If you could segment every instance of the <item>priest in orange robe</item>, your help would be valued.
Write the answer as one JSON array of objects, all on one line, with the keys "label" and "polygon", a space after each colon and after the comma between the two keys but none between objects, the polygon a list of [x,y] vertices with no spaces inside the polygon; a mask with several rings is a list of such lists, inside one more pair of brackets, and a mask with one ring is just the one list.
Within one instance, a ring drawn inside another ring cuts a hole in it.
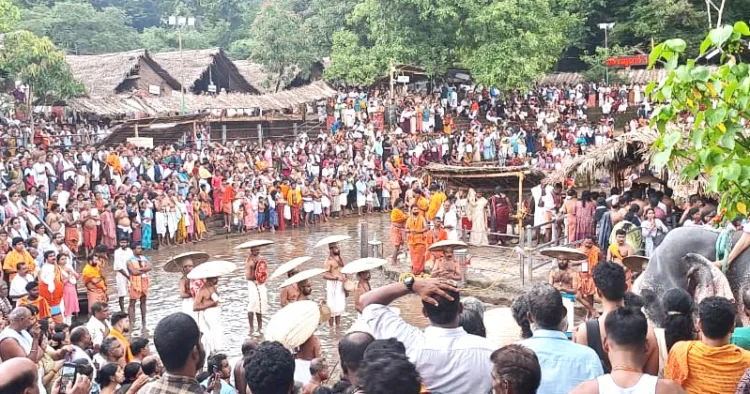
[{"label": "priest in orange robe", "polygon": [[423,273],[425,264],[426,240],[426,234],[429,230],[428,224],[421,211],[416,205],[410,209],[412,214],[406,223],[406,228],[408,235],[409,252],[412,266],[412,273],[415,275],[420,275]]}]

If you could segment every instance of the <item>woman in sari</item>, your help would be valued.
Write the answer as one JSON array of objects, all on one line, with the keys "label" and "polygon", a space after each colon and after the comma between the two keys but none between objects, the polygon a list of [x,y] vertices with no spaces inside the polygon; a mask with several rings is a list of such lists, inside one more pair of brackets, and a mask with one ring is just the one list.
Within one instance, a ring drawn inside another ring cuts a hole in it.
[{"label": "woman in sari", "polygon": [[192,204],[193,214],[193,219],[195,222],[194,229],[195,227],[195,235],[198,240],[203,240],[204,235],[206,232],[206,227],[204,222],[201,217],[202,213],[201,209],[202,203],[196,202]]},{"label": "woman in sari", "polygon": [[576,219],[576,229],[574,238],[570,241],[576,241],[584,239],[587,236],[593,236],[595,233],[595,225],[594,216],[596,209],[596,204],[591,199],[589,191],[584,191],[582,194],[581,199],[576,203],[574,211]]},{"label": "woman in sari", "polygon": [[575,233],[577,224],[577,218],[575,214],[575,208],[578,202],[576,190],[570,189],[567,193],[568,198],[564,201],[563,205],[562,212],[566,214],[567,227],[567,238],[568,242],[573,242],[575,238]]},{"label": "woman in sari", "polygon": [[57,257],[58,264],[61,269],[61,275],[63,283],[63,302],[65,307],[64,310],[64,320],[66,324],[71,324],[73,314],[78,314],[80,310],[76,285],[80,276],[70,264],[68,256],[64,254],[58,254]]},{"label": "woman in sari", "polygon": [[222,188],[222,184],[223,178],[221,174],[216,171],[211,180],[211,186],[213,194],[213,212],[222,212],[222,199],[223,195]]},{"label": "woman in sari", "polygon": [[211,217],[213,212],[212,207],[211,198],[206,190],[206,185],[201,185],[200,188],[199,198],[200,202],[199,207],[203,212],[206,218]]},{"label": "woman in sari", "polygon": [[176,205],[177,210],[179,215],[179,220],[177,223],[177,228],[175,240],[177,244],[183,244],[187,239],[188,234],[187,229],[187,220],[186,209],[184,201],[182,201],[180,196],[178,196],[178,201]]}]

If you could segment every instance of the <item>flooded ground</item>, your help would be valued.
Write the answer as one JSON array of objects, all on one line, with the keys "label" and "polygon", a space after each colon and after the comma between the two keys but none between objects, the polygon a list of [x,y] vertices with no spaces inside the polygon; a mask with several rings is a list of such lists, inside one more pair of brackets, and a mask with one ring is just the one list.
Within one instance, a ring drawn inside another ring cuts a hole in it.
[{"label": "flooded ground", "polygon": [[[224,320],[224,352],[233,357],[240,356],[240,347],[248,332],[248,324],[246,310],[247,286],[242,269],[248,250],[234,250],[234,246],[251,239],[267,239],[275,241],[274,245],[263,248],[261,253],[269,263],[269,275],[281,264],[296,257],[308,255],[314,258],[303,265],[302,269],[322,267],[328,252],[327,247],[313,248],[317,241],[329,235],[346,234],[353,238],[340,244],[342,256],[347,263],[360,257],[360,224],[367,223],[368,239],[386,240],[385,254],[392,253],[387,240],[390,223],[388,215],[376,215],[353,217],[324,223],[314,228],[262,234],[255,233],[227,238],[218,237],[208,242],[185,246],[171,247],[146,253],[155,266],[151,278],[151,288],[148,300],[148,316],[147,327],[151,333],[160,319],[180,310],[178,282],[181,274],[164,272],[162,268],[168,257],[187,251],[203,251],[209,253],[212,259],[228,260],[236,263],[238,268],[234,273],[220,279],[218,288],[223,300],[222,309]],[[326,325],[321,325],[316,334],[320,337],[324,354],[332,366],[338,360],[336,347],[339,337],[346,331],[356,318],[352,297],[348,297],[346,311],[340,332],[330,331]],[[407,321],[418,326],[426,326],[427,322],[421,313],[421,304],[416,296],[408,296],[393,305],[400,308],[402,317]],[[267,282],[270,310],[263,318],[265,326],[270,318],[280,307],[278,287],[286,276]],[[320,276],[313,281],[312,300],[319,301],[325,298],[325,282]],[[109,272],[111,311],[118,310],[113,274]],[[373,271],[371,281],[373,288],[389,283],[380,271]],[[136,309],[137,318],[132,330],[134,337],[140,334],[140,315]]]}]

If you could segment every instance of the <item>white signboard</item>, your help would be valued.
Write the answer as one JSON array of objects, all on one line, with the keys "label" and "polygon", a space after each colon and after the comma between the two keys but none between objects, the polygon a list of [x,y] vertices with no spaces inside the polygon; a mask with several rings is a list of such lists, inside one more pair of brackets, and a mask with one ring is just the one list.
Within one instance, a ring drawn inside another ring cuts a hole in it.
[{"label": "white signboard", "polygon": [[408,76],[398,76],[397,78],[397,82],[400,83],[409,83],[410,81],[410,77]]},{"label": "white signboard", "polygon": [[218,90],[217,89],[216,85],[212,84],[209,84],[207,88],[208,92],[213,93],[214,93]]},{"label": "white signboard", "polygon": [[149,85],[148,92],[149,90],[149,94],[156,95],[160,95],[160,87],[156,85]]},{"label": "white signboard", "polygon": [[146,148],[153,148],[153,138],[145,137],[130,137],[132,138],[127,138],[127,142],[137,147]]}]

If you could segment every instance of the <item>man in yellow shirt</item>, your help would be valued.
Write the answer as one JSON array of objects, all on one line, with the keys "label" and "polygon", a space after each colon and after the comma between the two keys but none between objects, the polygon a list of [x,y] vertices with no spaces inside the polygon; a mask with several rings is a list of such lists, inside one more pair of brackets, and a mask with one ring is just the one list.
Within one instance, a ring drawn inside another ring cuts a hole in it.
[{"label": "man in yellow shirt", "polygon": [[437,184],[433,184],[430,188],[431,195],[429,203],[429,206],[426,217],[428,221],[432,221],[436,216],[440,209],[440,208],[447,199],[446,194],[441,190]]},{"label": "man in yellow shirt", "polygon": [[27,264],[28,271],[31,275],[36,277],[36,267],[34,259],[25,248],[25,242],[23,238],[19,237],[15,237],[12,241],[13,249],[7,254],[3,263],[3,270],[8,277],[8,280],[12,280],[15,276],[17,272],[17,264],[22,262]]}]

